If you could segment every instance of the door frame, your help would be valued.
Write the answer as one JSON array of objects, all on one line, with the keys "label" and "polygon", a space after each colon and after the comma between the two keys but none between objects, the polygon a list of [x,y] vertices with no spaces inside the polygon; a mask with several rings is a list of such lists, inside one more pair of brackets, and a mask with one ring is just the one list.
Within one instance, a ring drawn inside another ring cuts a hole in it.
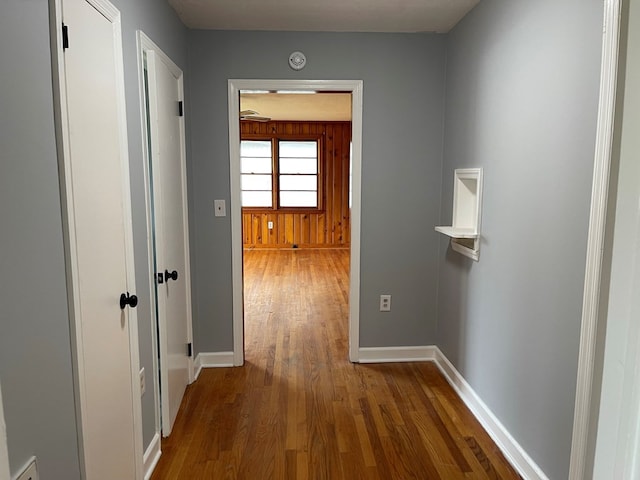
[{"label": "door frame", "polygon": [[10,469],[8,455],[7,437],[3,406],[2,397],[1,384],[0,387],[0,480],[10,480]]},{"label": "door frame", "polygon": [[[157,375],[162,375],[160,370],[162,366],[159,361],[159,356],[163,354],[155,328],[161,328],[156,314],[157,308],[155,289],[153,245],[154,230],[153,225],[153,204],[151,194],[151,185],[152,180],[150,166],[149,136],[147,126],[147,114],[148,108],[146,90],[144,79],[144,55],[151,50],[169,69],[178,80],[180,97],[184,99],[184,90],[183,71],[141,30],[137,30],[136,34],[137,46],[137,51],[142,142],[143,173],[145,194],[145,209],[147,241],[148,264],[150,268],[149,277],[149,291],[150,307],[153,337],[152,346],[154,374],[155,433],[160,436],[162,432],[162,417],[160,387]],[[185,282],[187,309],[187,341],[193,343],[192,312],[190,258],[188,226],[188,208],[186,198],[183,202],[183,215],[185,222],[185,253],[187,257],[183,276]],[[180,129],[182,184],[183,193],[187,191],[186,164],[186,143],[184,117],[180,124]],[[193,356],[188,358],[188,369],[189,383],[195,381]]]},{"label": "door frame", "polygon": [[[52,0],[50,22],[55,127],[61,200],[67,291],[70,322],[75,405],[77,424],[80,467],[82,476],[86,476],[86,457],[83,433],[86,429],[85,405],[86,393],[84,360],[82,354],[82,324],[80,314],[80,294],[78,274],[76,231],[73,208],[75,202],[71,179],[70,133],[66,90],[66,75],[62,37],[62,0]],[[119,146],[122,171],[123,211],[125,227],[125,260],[128,267],[126,282],[130,289],[135,285],[135,281],[129,162],[121,22],[120,11],[107,0],[85,0],[113,24],[116,80],[117,113],[119,129]],[[141,479],[143,475],[143,450],[141,396],[139,377],[139,352],[136,308],[128,308],[129,345],[131,370],[130,377],[133,396],[132,400],[134,431],[134,450],[136,478]]]},{"label": "door frame", "polygon": [[343,91],[352,93],[352,168],[351,246],[350,265],[349,323],[349,360],[354,363],[359,361],[360,259],[362,138],[363,80],[332,80],[228,79],[229,154],[230,168],[230,205],[232,244],[232,299],[233,321],[233,366],[241,366],[244,362],[244,316],[242,251],[243,247],[242,231],[240,158],[240,107],[239,96],[241,90],[292,90],[315,91]]},{"label": "door frame", "polygon": [[603,253],[605,245],[607,209],[609,193],[609,182],[615,124],[615,112],[618,66],[621,8],[621,0],[605,0],[604,5],[602,50],[599,101],[597,121],[594,167],[588,235],[579,351],[574,416],[569,474],[569,480],[580,480],[584,478],[591,436],[595,434],[598,414],[596,405],[592,402],[594,395],[599,395],[600,391],[594,391],[593,383],[597,358],[598,326],[602,277],[603,279]]}]

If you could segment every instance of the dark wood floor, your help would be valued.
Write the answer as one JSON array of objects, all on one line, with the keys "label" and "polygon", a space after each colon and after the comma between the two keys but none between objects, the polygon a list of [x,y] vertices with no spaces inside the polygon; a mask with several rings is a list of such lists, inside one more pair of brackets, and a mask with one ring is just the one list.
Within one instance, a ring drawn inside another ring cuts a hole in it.
[{"label": "dark wood floor", "polygon": [[240,368],[205,369],[187,390],[171,436],[162,442],[162,456],[151,479],[325,479],[329,480],[450,479],[520,479],[432,362],[375,365],[351,364],[348,360],[348,250],[254,250],[245,252],[245,305],[246,365]]}]

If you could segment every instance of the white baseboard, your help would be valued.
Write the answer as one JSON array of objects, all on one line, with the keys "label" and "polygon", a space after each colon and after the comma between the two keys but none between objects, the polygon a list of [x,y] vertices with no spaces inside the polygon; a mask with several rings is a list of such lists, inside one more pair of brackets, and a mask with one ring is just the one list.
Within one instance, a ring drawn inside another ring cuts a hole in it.
[{"label": "white baseboard", "polygon": [[234,366],[234,357],[233,352],[202,352],[197,355],[195,362],[195,379],[197,379],[200,373],[203,368],[211,368],[230,367]]},{"label": "white baseboard", "polygon": [[160,434],[156,433],[153,438],[145,452],[143,457],[144,467],[144,479],[149,480],[160,458],[161,454],[161,445]]},{"label": "white baseboard", "polygon": [[415,346],[411,347],[365,347],[358,350],[360,363],[382,363],[432,361],[436,364],[450,384],[503,453],[506,458],[525,480],[549,480],[541,468],[537,465],[495,416],[437,346]]},{"label": "white baseboard", "polygon": [[435,361],[436,347],[432,346],[411,346],[407,347],[403,346],[401,347],[361,347],[358,351],[359,357],[358,359],[359,363],[382,363],[405,362],[430,361]]},{"label": "white baseboard", "polygon": [[549,480],[541,469],[531,458],[506,429],[441,351],[436,347],[430,347],[435,349],[435,362],[445,377],[463,401],[500,449],[510,463],[525,480]]}]

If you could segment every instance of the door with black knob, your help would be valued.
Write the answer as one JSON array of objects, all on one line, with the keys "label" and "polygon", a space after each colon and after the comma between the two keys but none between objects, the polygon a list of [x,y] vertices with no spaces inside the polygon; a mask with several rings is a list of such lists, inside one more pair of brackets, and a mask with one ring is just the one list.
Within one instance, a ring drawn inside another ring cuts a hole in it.
[{"label": "door with black knob", "polygon": [[[61,0],[52,3],[59,36],[54,48],[57,74],[54,84],[57,100],[57,123],[59,128],[61,185],[64,205],[66,268],[74,357],[74,375],[79,428],[81,477],[88,479],[143,479],[143,458],[137,321],[130,198],[129,165],[127,145],[120,21],[118,10],[106,0]],[[66,29],[68,43],[62,40]]]},{"label": "door with black knob", "polygon": [[157,49],[150,49],[143,57],[146,62],[146,85],[148,105],[148,129],[150,136],[149,168],[151,180],[151,193],[153,209],[155,268],[159,355],[160,363],[160,391],[162,430],[163,436],[169,436],[186,387],[193,379],[193,359],[188,353],[187,345],[192,343],[191,334],[191,317],[187,214],[186,175],[184,144],[184,109],[181,105],[182,99],[182,73],[175,64]]}]

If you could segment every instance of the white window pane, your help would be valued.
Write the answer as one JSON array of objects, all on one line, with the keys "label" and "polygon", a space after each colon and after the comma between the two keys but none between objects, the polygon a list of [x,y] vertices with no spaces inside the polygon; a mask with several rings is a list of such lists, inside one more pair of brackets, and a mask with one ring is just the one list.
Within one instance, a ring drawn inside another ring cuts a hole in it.
[{"label": "white window pane", "polygon": [[317,141],[279,141],[279,153],[280,157],[308,157],[313,158],[317,157]]},{"label": "white window pane", "polygon": [[272,196],[271,191],[267,192],[259,191],[242,191],[242,207],[272,207]]},{"label": "white window pane", "polygon": [[271,158],[241,157],[241,173],[271,173],[272,169],[272,165]]},{"label": "white window pane", "polygon": [[242,190],[260,190],[267,191],[271,192],[272,186],[272,179],[270,175],[241,175],[241,186]]},{"label": "white window pane", "polygon": [[281,191],[288,190],[296,190],[317,191],[317,177],[314,175],[280,175],[280,187]]},{"label": "white window pane", "polygon": [[318,167],[316,157],[312,158],[280,158],[279,167],[280,165],[280,173],[285,173],[290,174],[294,173],[307,174],[317,174]]},{"label": "white window pane", "polygon": [[317,193],[315,192],[282,191],[280,193],[280,207],[317,207]]},{"label": "white window pane", "polygon": [[265,141],[243,140],[240,146],[240,157],[264,157],[271,158],[271,141]]}]

